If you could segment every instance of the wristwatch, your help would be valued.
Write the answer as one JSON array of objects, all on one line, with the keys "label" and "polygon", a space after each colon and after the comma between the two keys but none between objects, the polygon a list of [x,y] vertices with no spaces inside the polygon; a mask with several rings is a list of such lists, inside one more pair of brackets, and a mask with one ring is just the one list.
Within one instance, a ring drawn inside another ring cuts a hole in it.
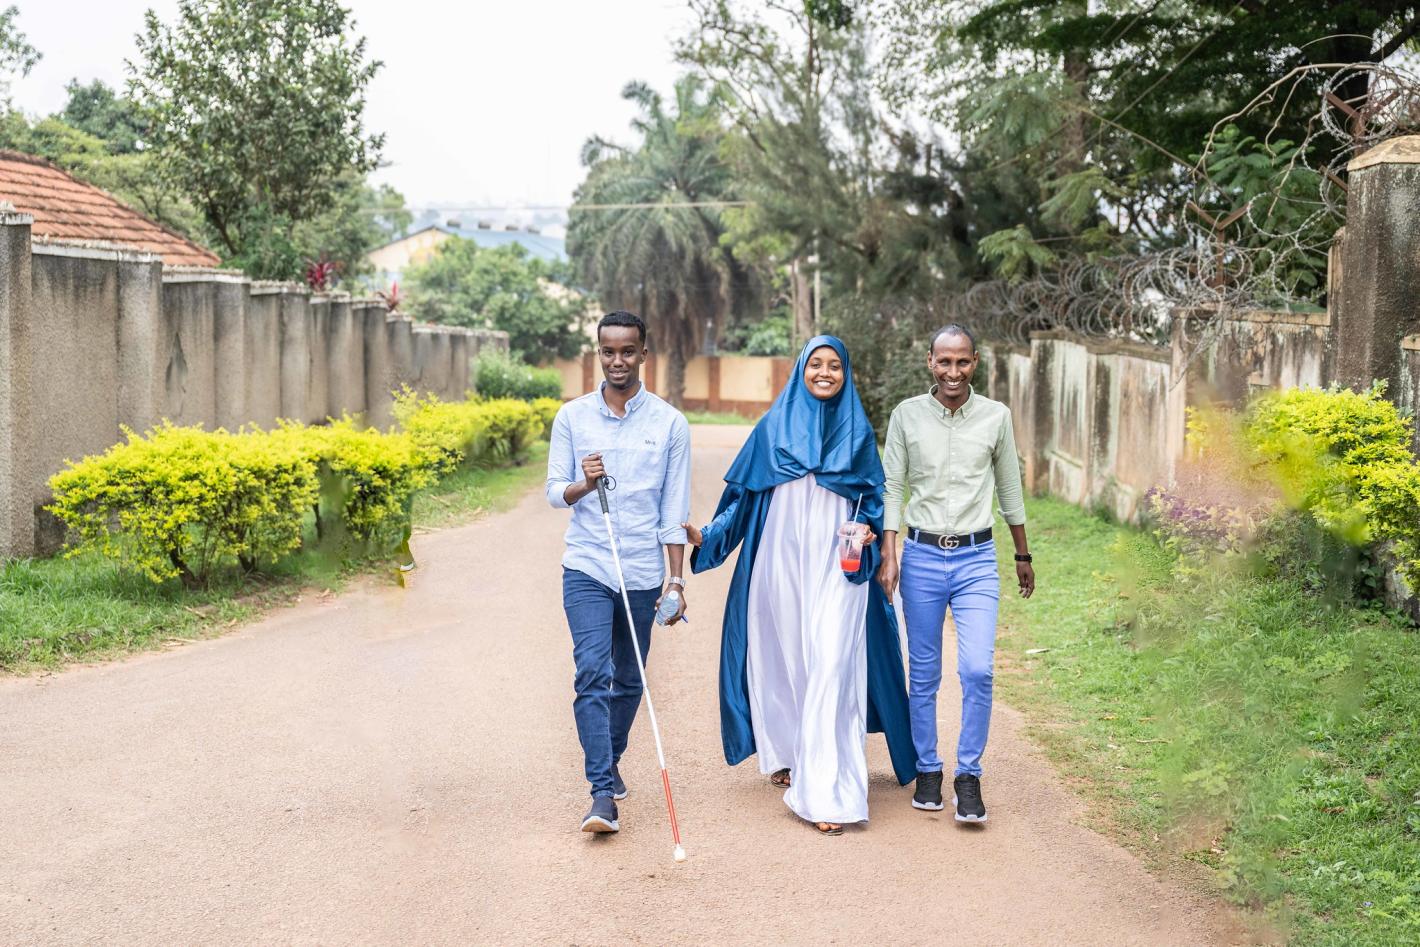
[{"label": "wristwatch", "polygon": [[1033,562],[1032,554],[1026,553],[1024,554],[1015,554],[1014,558],[1016,562],[1029,563]]},{"label": "wristwatch", "polygon": [[684,588],[686,587],[686,582],[682,577],[674,576],[666,580],[667,584],[674,584]]}]

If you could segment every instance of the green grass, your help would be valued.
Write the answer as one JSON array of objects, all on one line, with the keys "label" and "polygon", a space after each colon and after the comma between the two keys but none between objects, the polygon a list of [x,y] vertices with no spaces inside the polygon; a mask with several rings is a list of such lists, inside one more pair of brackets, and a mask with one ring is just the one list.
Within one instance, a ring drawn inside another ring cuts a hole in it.
[{"label": "green grass", "polygon": [[431,529],[460,524],[486,512],[501,512],[512,507],[527,490],[546,479],[547,442],[538,442],[531,448],[525,461],[514,467],[480,468],[458,471],[416,496],[413,508],[413,523],[416,529]]},{"label": "green grass", "polygon": [[[244,578],[232,573],[221,574],[208,589],[188,590],[176,581],[159,585],[121,570],[111,561],[90,553],[76,558],[20,559],[0,563],[0,672],[24,672],[78,661],[100,660],[177,641],[217,634],[311,588],[337,588],[351,576],[385,567],[385,563],[368,561],[345,566],[313,552],[300,552],[282,561],[270,574]],[[421,530],[465,523],[486,512],[505,510],[545,474],[546,443],[537,443],[524,463],[514,467],[460,471],[415,497],[414,525]]]},{"label": "green grass", "polygon": [[735,413],[723,412],[694,411],[684,413],[690,424],[721,425],[753,425],[759,420],[759,416],[749,417]]},{"label": "green grass", "polygon": [[[1420,633],[1383,611],[1328,602],[1295,580],[1244,562],[1202,564],[1177,560],[1145,534],[1108,523],[1058,501],[1034,500],[1028,509],[1039,591],[1028,603],[1007,595],[1002,611],[1000,686],[1003,697],[1026,712],[1049,751],[1094,802],[1095,821],[1161,866],[1188,867],[1205,874],[1265,928],[1307,945],[1420,943]],[[1003,551],[1003,575],[1011,575],[1008,546]]]}]

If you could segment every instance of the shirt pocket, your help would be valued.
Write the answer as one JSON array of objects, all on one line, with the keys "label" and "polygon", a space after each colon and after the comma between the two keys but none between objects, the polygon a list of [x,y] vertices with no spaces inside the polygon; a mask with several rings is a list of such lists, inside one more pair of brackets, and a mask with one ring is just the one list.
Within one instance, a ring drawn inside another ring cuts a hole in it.
[{"label": "shirt pocket", "polygon": [[984,472],[990,469],[994,445],[977,435],[958,432],[954,435],[948,473],[958,480],[978,477]]},{"label": "shirt pocket", "polygon": [[664,468],[659,451],[646,447],[623,447],[608,448],[603,454],[606,469],[616,482],[616,497],[614,503],[623,528],[650,528],[659,522],[659,504],[664,474]]}]

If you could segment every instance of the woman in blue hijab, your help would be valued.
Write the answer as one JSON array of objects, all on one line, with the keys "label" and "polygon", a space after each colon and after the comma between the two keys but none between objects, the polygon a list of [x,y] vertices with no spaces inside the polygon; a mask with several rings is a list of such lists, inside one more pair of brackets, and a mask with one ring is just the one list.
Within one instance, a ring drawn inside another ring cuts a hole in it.
[{"label": "woman in blue hijab", "polygon": [[[785,789],[785,804],[825,834],[841,835],[843,824],[868,820],[865,732],[885,732],[898,783],[905,784],[916,775],[896,617],[874,576],[880,560],[877,537],[882,525],[884,476],[872,427],[855,389],[847,349],[836,337],[818,336],[805,345],[787,385],[753,431],[726,475],[726,485],[713,522],[699,530],[686,524],[693,545],[692,568],[697,573],[719,566],[743,542],[725,610],[720,675],[722,738],[727,761],[733,766],[757,752],[761,771]],[[839,530],[847,521],[858,521],[865,536],[860,562],[849,572],[839,557]]]}]

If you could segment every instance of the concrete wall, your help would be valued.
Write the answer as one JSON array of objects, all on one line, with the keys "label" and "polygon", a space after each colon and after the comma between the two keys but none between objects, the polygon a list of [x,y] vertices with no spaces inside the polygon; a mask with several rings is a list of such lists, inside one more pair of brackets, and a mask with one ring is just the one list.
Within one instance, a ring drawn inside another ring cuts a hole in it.
[{"label": "concrete wall", "polygon": [[366,381],[365,322],[363,312],[357,313],[348,294],[339,294],[331,296],[327,335],[328,397],[328,412],[333,417],[362,414],[366,411]]},{"label": "concrete wall", "polygon": [[215,285],[212,281],[191,278],[190,273],[164,277],[161,316],[164,406],[161,416],[179,426],[200,425],[209,428],[216,428],[217,404],[216,298]]},{"label": "concrete wall", "polygon": [[143,431],[163,421],[235,429],[248,422],[270,428],[281,417],[319,424],[330,414],[365,413],[372,424],[389,425],[390,393],[403,381],[415,386],[422,375],[433,386],[420,391],[460,399],[468,386],[470,356],[479,348],[507,350],[507,334],[440,327],[426,332],[425,362],[416,369],[411,358],[412,323],[389,315],[379,300],[353,300],[342,294],[315,296],[296,284],[252,282],[239,274],[196,268],[163,268],[159,257],[113,247],[32,242],[29,216],[0,213],[0,557],[53,552],[63,539],[57,523],[40,508],[49,501],[48,480],[70,460],[102,452],[121,440],[121,426]]},{"label": "concrete wall", "polygon": [[1210,403],[1240,404],[1253,388],[1323,384],[1329,356],[1330,326],[1319,316],[1258,312],[1211,327],[1206,344],[1199,348],[1200,317],[1179,317],[1172,347],[1078,337],[1064,331],[1033,332],[1029,349],[994,343],[981,345],[981,384],[987,395],[1010,406],[1027,489],[1106,511],[1124,522],[1136,520],[1149,489],[1170,483],[1183,452],[1188,409]]},{"label": "concrete wall", "polygon": [[[1400,371],[1400,381],[1397,400],[1400,407],[1414,419],[1420,416],[1420,333],[1403,337],[1401,344]],[[1417,423],[1413,433],[1412,450],[1420,457],[1420,423]]]},{"label": "concrete wall", "polygon": [[285,284],[263,282],[250,284],[246,304],[246,336],[248,364],[245,379],[245,414],[247,420],[263,428],[271,428],[282,415],[281,388],[282,349],[281,342],[281,309],[283,296],[291,289]]},{"label": "concrete wall", "polygon": [[1258,311],[1246,313],[1246,318],[1225,319],[1217,326],[1211,326],[1212,313],[1191,313],[1183,317],[1187,324],[1196,326],[1200,333],[1208,326],[1210,343],[1200,350],[1192,361],[1197,383],[1216,401],[1236,405],[1243,404],[1255,390],[1320,386],[1331,377],[1331,318],[1328,312],[1307,313]]}]

